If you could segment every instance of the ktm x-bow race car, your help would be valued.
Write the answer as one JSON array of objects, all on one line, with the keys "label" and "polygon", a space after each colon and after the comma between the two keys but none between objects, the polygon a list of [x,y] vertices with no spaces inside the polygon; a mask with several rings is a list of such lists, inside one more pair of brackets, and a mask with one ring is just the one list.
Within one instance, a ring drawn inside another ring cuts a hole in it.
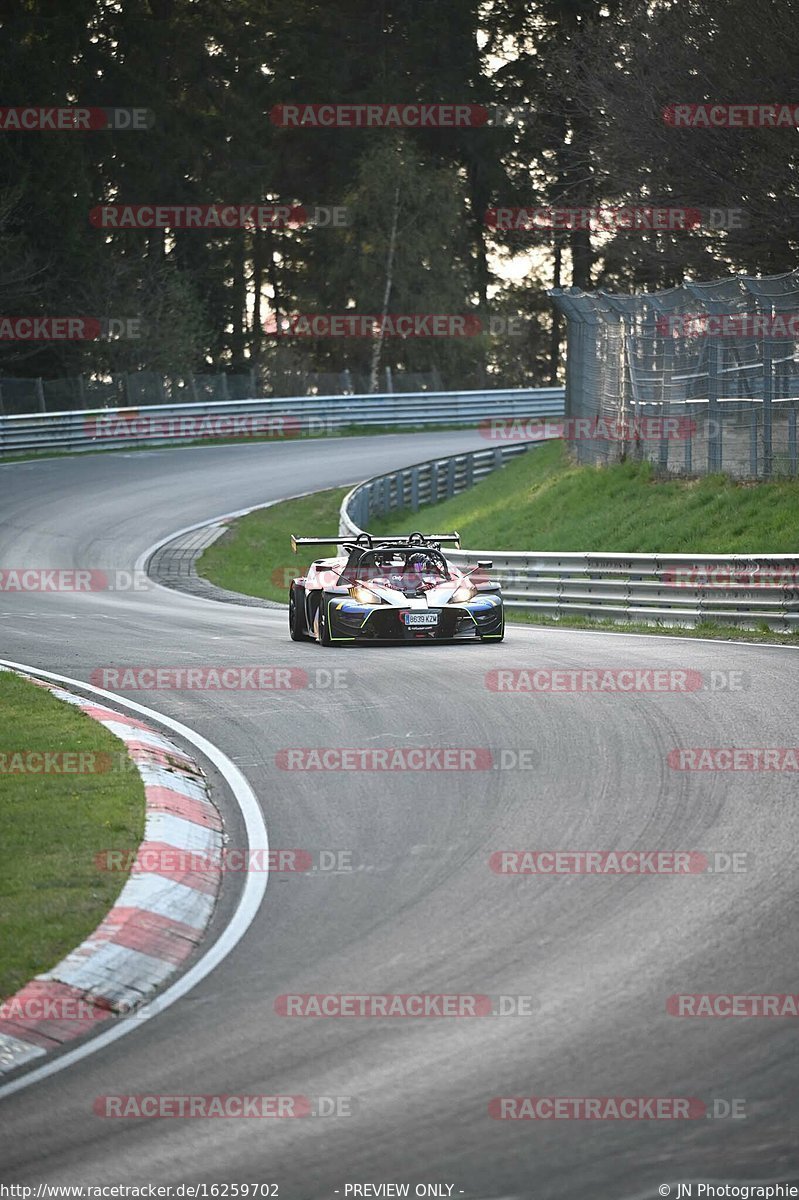
[{"label": "ktm x-bow race car", "polygon": [[292,640],[312,639],[325,646],[373,642],[476,641],[501,641],[504,635],[504,607],[499,584],[488,579],[484,572],[492,566],[491,560],[479,560],[475,567],[463,572],[448,561],[440,550],[443,543],[459,545],[458,534],[424,535],[415,531],[406,537],[374,537],[364,532],[355,539],[291,537],[291,547],[331,545],[341,547],[345,553],[314,561],[305,576],[293,579],[289,592],[289,625]]}]

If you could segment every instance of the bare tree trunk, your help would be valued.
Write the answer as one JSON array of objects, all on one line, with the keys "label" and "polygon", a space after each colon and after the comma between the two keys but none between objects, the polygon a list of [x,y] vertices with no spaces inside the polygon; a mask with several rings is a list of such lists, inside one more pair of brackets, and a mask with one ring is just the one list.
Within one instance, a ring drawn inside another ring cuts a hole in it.
[{"label": "bare tree trunk", "polygon": [[[561,336],[561,320],[559,307],[553,306],[549,353],[549,386],[557,386]],[[559,289],[562,284],[562,244],[559,231],[555,231],[554,240],[553,288]]]},{"label": "bare tree trunk", "polygon": [[260,231],[256,229],[252,237],[252,271],[253,305],[251,340],[251,365],[257,371],[261,366],[263,334],[262,323],[263,252],[263,243],[260,235]]},{"label": "bare tree trunk", "polygon": [[[400,186],[398,182],[395,190],[391,229],[386,267],[386,278],[382,310],[383,324],[387,316],[390,294],[393,282],[393,274],[399,211]],[[383,339],[383,329],[382,324],[373,347],[371,364],[369,393],[377,393],[379,386],[379,376]]]}]

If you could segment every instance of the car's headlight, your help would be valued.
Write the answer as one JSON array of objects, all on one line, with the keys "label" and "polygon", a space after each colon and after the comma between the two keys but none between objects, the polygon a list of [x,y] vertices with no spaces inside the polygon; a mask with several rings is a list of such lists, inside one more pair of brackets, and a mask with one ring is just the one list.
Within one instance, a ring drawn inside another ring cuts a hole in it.
[{"label": "car's headlight", "polygon": [[456,589],[451,598],[452,602],[457,603],[467,602],[476,594],[476,590],[470,582],[464,580]]},{"label": "car's headlight", "polygon": [[377,605],[381,603],[381,599],[370,590],[357,584],[350,588],[350,594],[358,603],[368,605]]}]

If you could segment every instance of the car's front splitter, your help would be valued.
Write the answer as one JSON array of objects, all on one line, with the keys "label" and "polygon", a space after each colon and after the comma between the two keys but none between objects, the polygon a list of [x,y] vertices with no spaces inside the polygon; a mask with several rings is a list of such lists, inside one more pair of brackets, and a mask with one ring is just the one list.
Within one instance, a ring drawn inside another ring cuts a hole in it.
[{"label": "car's front splitter", "polygon": [[[328,623],[332,642],[373,641],[416,642],[454,640],[476,640],[481,637],[501,637],[503,620],[501,600],[495,597],[487,597],[468,604],[446,605],[426,610],[388,605],[372,606],[359,604],[352,600],[328,600]],[[434,614],[439,618],[434,626],[407,625],[403,616],[407,614]]]}]

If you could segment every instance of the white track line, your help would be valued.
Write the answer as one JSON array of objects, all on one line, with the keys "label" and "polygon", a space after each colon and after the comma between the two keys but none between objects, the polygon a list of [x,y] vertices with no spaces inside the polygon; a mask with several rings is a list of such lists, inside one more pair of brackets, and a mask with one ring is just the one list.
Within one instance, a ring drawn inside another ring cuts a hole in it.
[{"label": "white track line", "polygon": [[[103,1032],[80,1046],[28,1072],[0,1087],[0,1099],[63,1070],[137,1028],[181,998],[220,964],[240,941],[258,912],[267,886],[268,872],[248,872],[238,905],[230,921],[218,939],[192,967],[160,995],[136,1011],[133,1017],[121,1018]],[[248,781],[236,765],[219,749],[200,735],[181,723],[136,702],[124,699],[111,692],[90,685],[80,680],[45,671],[28,665],[0,659],[0,665],[51,681],[80,689],[144,716],[167,727],[198,749],[219,770],[231,789],[244,819],[248,847],[268,847],[267,831],[258,801]]]}]

